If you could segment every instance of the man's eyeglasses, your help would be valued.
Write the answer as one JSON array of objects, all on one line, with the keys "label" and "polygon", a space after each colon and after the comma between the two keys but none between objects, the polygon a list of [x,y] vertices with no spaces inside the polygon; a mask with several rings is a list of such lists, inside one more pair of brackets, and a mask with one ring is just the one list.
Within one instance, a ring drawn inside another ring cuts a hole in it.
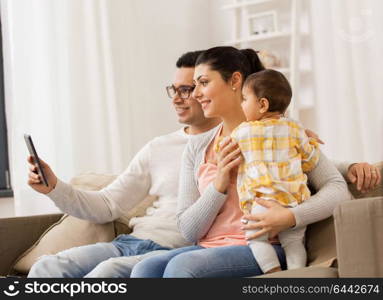
[{"label": "man's eyeglasses", "polygon": [[169,97],[172,98],[176,96],[176,93],[182,100],[186,100],[189,99],[189,98],[195,87],[196,86],[183,85],[177,88],[173,87],[175,86],[173,85],[166,87],[166,90]]}]

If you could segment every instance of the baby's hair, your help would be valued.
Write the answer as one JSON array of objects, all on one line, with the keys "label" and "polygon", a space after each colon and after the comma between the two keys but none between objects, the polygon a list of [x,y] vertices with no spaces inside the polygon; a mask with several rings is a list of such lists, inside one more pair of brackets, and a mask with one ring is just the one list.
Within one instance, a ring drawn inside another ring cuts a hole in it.
[{"label": "baby's hair", "polygon": [[284,113],[291,101],[292,96],[292,92],[291,87],[287,79],[282,73],[275,70],[270,69],[266,69],[252,74],[248,76],[244,84],[245,87],[249,88],[255,95],[259,99],[264,98],[268,99],[269,103],[269,107],[268,111],[273,112],[277,112]]}]

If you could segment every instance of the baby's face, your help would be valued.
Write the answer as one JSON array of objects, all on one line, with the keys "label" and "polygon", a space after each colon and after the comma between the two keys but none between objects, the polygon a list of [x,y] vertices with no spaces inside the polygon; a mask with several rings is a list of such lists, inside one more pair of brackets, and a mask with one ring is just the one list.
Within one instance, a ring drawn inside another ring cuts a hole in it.
[{"label": "baby's face", "polygon": [[261,108],[260,104],[258,99],[251,89],[249,88],[245,85],[242,90],[242,94],[243,98],[241,105],[247,120],[248,121],[253,121],[260,120],[263,114],[260,112]]}]

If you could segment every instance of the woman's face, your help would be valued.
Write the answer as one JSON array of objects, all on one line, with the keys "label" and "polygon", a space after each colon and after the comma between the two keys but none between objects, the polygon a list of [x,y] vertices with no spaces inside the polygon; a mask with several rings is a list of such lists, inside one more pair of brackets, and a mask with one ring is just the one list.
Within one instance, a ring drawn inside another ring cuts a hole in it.
[{"label": "woman's face", "polygon": [[194,82],[196,86],[193,93],[193,97],[201,104],[205,117],[224,117],[229,112],[231,112],[233,107],[240,104],[233,100],[235,92],[230,83],[224,81],[219,72],[210,69],[210,65],[202,64],[197,66],[196,66],[194,74]]}]

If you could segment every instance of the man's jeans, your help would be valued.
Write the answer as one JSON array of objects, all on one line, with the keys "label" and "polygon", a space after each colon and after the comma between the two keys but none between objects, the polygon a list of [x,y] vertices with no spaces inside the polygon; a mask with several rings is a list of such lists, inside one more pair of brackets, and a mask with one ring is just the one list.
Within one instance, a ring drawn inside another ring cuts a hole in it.
[{"label": "man's jeans", "polygon": [[129,235],[124,234],[119,236],[110,243],[100,243],[73,248],[60,252],[55,255],[46,255],[41,257],[32,267],[29,273],[28,277],[50,277],[71,278],[94,277],[114,278],[119,277],[129,277],[132,269],[135,264],[147,257],[166,252],[170,248],[163,247],[150,240],[142,240]]},{"label": "man's jeans", "polygon": [[[263,274],[251,251],[250,247],[246,246],[230,246],[211,248],[204,248],[200,246],[192,246],[172,250],[160,255],[143,260],[134,266],[131,277],[149,278],[162,277],[167,277],[174,278],[178,277],[189,278],[216,277],[246,277],[259,275]],[[280,245],[272,245],[277,254],[280,263],[283,270],[286,270],[286,261],[283,249]]]}]

